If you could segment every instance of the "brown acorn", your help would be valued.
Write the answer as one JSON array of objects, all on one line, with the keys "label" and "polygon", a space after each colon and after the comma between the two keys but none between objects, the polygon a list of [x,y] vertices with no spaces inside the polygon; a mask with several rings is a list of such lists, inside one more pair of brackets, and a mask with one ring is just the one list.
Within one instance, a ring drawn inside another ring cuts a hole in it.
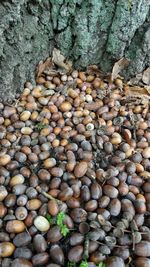
[{"label": "brown acorn", "polygon": [[88,166],[87,162],[83,161],[82,161],[78,163],[77,164],[74,169],[74,171],[75,177],[80,178],[84,176],[87,171],[88,167]]},{"label": "brown acorn", "polygon": [[76,263],[80,261],[81,261],[83,252],[83,246],[79,245],[77,246],[76,246],[70,249],[68,253],[68,260],[71,262],[75,262]]},{"label": "brown acorn", "polygon": [[53,262],[55,262],[57,264],[64,265],[64,255],[63,251],[59,245],[55,244],[56,245],[52,245],[50,249],[50,257],[52,258]]},{"label": "brown acorn", "polygon": [[109,257],[105,260],[107,261],[105,262],[107,267],[125,267],[125,264],[122,258],[115,256],[111,256],[113,257]]},{"label": "brown acorn", "polygon": [[0,245],[0,257],[10,257],[13,253],[15,249],[15,247],[12,243],[8,242],[2,242]]},{"label": "brown acorn", "polygon": [[134,253],[138,256],[141,257],[150,257],[150,242],[146,241],[141,241],[140,243],[136,244]]},{"label": "brown acorn", "polygon": [[134,261],[135,267],[142,267],[140,266],[145,267],[150,267],[150,259],[149,258],[141,257],[137,257]]},{"label": "brown acorn", "polygon": [[47,233],[47,238],[48,242],[55,243],[59,241],[62,237],[62,235],[60,231],[60,228],[58,226],[54,226],[51,228],[50,229]]},{"label": "brown acorn", "polygon": [[6,231],[9,233],[20,233],[24,231],[25,230],[25,226],[24,222],[17,220],[11,220],[13,221],[8,221],[6,224]]},{"label": "brown acorn", "polygon": [[33,256],[32,259],[33,266],[43,266],[48,263],[49,259],[49,254],[46,252],[41,252],[43,253],[39,253]]},{"label": "brown acorn", "polygon": [[24,258],[16,258],[18,259],[14,259],[12,262],[11,267],[33,267],[32,263],[28,260]]}]

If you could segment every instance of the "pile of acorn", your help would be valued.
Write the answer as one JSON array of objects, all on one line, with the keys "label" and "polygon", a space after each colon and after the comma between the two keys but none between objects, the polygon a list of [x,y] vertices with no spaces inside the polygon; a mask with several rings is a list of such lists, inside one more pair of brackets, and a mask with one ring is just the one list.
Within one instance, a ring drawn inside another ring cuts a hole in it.
[{"label": "pile of acorn", "polygon": [[127,266],[144,267],[150,267],[150,113],[149,104],[145,105],[140,104],[124,103],[122,99],[126,85],[120,77],[113,82],[106,78],[102,79],[95,65],[95,72],[82,72],[74,70],[68,75],[57,72],[53,75],[43,74],[39,77],[35,87],[27,81],[23,92],[13,104],[0,103],[0,267],[30,267],[34,266],[49,267],[102,267],[123,267]]}]

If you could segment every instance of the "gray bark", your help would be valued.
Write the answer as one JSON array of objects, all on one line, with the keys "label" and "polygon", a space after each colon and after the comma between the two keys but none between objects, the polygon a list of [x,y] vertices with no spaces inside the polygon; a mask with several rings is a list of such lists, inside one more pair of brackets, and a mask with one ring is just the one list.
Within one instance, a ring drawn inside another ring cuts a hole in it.
[{"label": "gray bark", "polygon": [[131,77],[140,72],[150,65],[150,0],[1,0],[0,3],[0,67],[0,95],[4,98],[12,98],[16,92],[22,91],[25,80],[34,80],[35,65],[41,60],[44,59],[50,55],[54,47],[58,48],[67,57],[73,60],[75,67],[84,69],[88,64],[97,64],[105,71],[111,71],[114,62],[124,56],[131,60],[129,66],[124,72],[125,77]]}]

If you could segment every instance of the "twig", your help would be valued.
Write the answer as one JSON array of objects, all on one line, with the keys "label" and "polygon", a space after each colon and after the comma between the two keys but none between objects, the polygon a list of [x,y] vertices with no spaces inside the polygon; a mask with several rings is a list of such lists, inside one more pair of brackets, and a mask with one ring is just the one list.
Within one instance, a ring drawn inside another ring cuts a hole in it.
[{"label": "twig", "polygon": [[133,252],[135,249],[135,234],[133,230],[132,235],[132,243],[133,241],[132,247]]},{"label": "twig", "polygon": [[86,259],[84,260],[88,259],[89,255],[89,240],[88,236],[85,237],[84,248],[83,259]]},{"label": "twig", "polygon": [[129,116],[131,123],[133,127],[133,137],[135,141],[137,140],[136,131],[136,123],[134,117],[134,115],[132,111],[130,111]]},{"label": "twig", "polygon": [[36,190],[47,198],[51,200],[53,200],[57,202],[59,204],[63,204],[63,202],[53,197],[49,194],[47,193],[42,189],[40,188],[42,187],[38,186],[37,185]]},{"label": "twig", "polygon": [[132,242],[133,240],[132,248],[134,252],[135,249],[135,232],[138,231],[138,228],[136,223],[135,220],[132,220],[130,224],[130,226],[132,234]]},{"label": "twig", "polygon": [[[126,246],[122,245],[124,246],[118,245],[113,245],[113,247],[117,247],[120,248],[125,247],[126,248],[127,247],[128,248],[127,244]],[[102,242],[96,241],[98,244],[102,245],[106,245],[106,244]]]},{"label": "twig", "polygon": [[21,137],[20,135],[17,139],[12,145],[13,148],[16,147],[19,142],[21,138]]}]

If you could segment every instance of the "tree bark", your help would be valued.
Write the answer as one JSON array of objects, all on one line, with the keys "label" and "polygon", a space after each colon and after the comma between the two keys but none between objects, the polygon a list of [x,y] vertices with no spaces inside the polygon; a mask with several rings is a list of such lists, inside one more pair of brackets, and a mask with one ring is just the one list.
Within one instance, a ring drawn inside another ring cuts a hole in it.
[{"label": "tree bark", "polygon": [[1,38],[0,47],[0,94],[1,98],[6,99],[14,97],[15,93],[21,91],[26,80],[34,80],[35,65],[41,60],[44,59],[50,55],[54,47],[58,48],[68,58],[72,59],[75,67],[83,69],[89,64],[98,64],[103,71],[111,71],[114,62],[124,56],[130,59],[130,64],[123,74],[128,78],[133,76],[141,71],[150,65],[150,0],[0,0],[0,34]]}]

